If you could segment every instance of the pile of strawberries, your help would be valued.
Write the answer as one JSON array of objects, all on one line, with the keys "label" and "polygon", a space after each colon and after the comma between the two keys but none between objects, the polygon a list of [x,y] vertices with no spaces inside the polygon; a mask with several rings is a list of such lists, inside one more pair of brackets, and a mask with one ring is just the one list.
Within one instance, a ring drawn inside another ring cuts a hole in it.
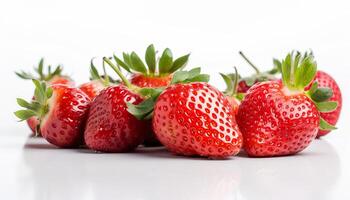
[{"label": "pile of strawberries", "polygon": [[[113,152],[117,153],[133,151],[140,145],[148,146],[161,146],[178,155],[193,156],[201,156],[211,158],[224,158],[238,154],[242,148],[251,157],[263,157],[289,155],[297,153],[307,148],[314,139],[325,135],[334,129],[339,117],[342,105],[341,91],[333,78],[326,73],[318,70],[312,53],[291,52],[281,61],[274,59],[274,69],[262,73],[240,52],[243,58],[255,69],[256,73],[249,77],[240,77],[235,67],[233,74],[221,74],[227,86],[226,91],[220,91],[208,82],[209,75],[201,73],[200,68],[184,70],[190,55],[188,54],[174,59],[170,49],[165,49],[159,58],[153,45],[149,45],[145,54],[145,62],[134,52],[121,54],[122,56],[103,57],[103,75],[99,73],[92,60],[90,70],[90,81],[77,87],[71,78],[63,75],[61,66],[52,69],[49,65],[45,74],[43,58],[36,69],[37,77],[25,72],[15,72],[20,78],[32,80],[35,86],[34,95],[30,101],[18,98],[17,103],[25,109],[14,112],[19,119],[26,120],[32,131],[52,144],[62,148],[87,148],[100,152]],[[105,72],[108,65],[118,76],[119,80],[114,79]],[[130,75],[128,79],[125,73]]]}]

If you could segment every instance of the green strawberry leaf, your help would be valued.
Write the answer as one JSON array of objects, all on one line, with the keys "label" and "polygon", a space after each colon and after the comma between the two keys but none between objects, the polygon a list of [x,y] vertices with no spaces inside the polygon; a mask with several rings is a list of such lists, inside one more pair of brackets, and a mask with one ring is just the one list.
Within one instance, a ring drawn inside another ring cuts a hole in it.
[{"label": "green strawberry leaf", "polygon": [[152,44],[150,45],[149,45],[146,51],[145,58],[146,62],[148,66],[149,70],[150,73],[153,74],[155,73],[156,65],[156,52],[153,44]]},{"label": "green strawberry leaf", "polygon": [[225,74],[219,73],[224,80],[225,84],[226,84],[226,88],[224,92],[224,94],[230,96],[232,95],[233,87],[234,87],[233,84],[232,80],[229,76]]},{"label": "green strawberry leaf", "polygon": [[99,74],[97,69],[96,68],[93,63],[93,59],[91,59],[90,64],[90,77],[91,75],[90,79],[93,80],[97,80],[101,78]]},{"label": "green strawberry leaf", "polygon": [[333,96],[333,92],[331,88],[325,87],[321,88],[317,88],[314,92],[310,94],[311,99],[316,102],[322,102],[326,101],[332,97]]},{"label": "green strawberry leaf", "polygon": [[140,88],[142,89],[138,90],[138,93],[144,97],[148,97],[157,98],[165,89],[165,87],[160,87],[162,88]]},{"label": "green strawberry leaf", "polygon": [[285,86],[290,87],[291,71],[291,55],[290,52],[282,62],[282,68],[281,66],[282,72],[282,78],[284,85],[287,85]]},{"label": "green strawberry leaf", "polygon": [[141,120],[142,120],[148,115],[153,112],[153,108],[155,104],[155,100],[152,98],[148,98],[139,104],[135,105],[131,103],[127,103],[128,108],[127,111],[138,119]]},{"label": "green strawberry leaf", "polygon": [[321,117],[320,118],[320,124],[319,129],[322,130],[329,131],[337,129],[336,127],[330,124]]},{"label": "green strawberry leaf", "polygon": [[130,56],[132,69],[143,74],[147,74],[147,69],[143,62],[138,55],[134,52],[132,52]]},{"label": "green strawberry leaf", "polygon": [[25,100],[21,98],[17,98],[17,104],[21,106],[22,107],[29,109],[32,109],[33,108],[31,104]]},{"label": "green strawberry leaf", "polygon": [[164,74],[168,73],[171,68],[171,67],[173,63],[173,58],[171,50],[168,48],[166,48],[163,52],[162,56],[160,57],[159,64],[159,70],[160,74]]},{"label": "green strawberry leaf", "polygon": [[178,70],[181,69],[183,69],[186,64],[187,64],[190,54],[186,54],[188,55],[185,55],[176,59],[173,64],[170,70],[169,69],[169,73],[173,73]]},{"label": "green strawberry leaf", "polygon": [[329,112],[333,111],[337,108],[338,104],[337,102],[333,101],[328,101],[326,102],[315,102],[316,106],[320,113],[321,112]]},{"label": "green strawberry leaf", "polygon": [[[305,57],[301,62],[301,63],[299,67],[294,67],[296,68],[295,79],[296,88],[303,89],[308,85],[309,85],[314,78],[316,74],[317,70],[317,65],[315,61],[314,62],[313,57]],[[295,62],[299,62],[297,59]]]},{"label": "green strawberry leaf", "polygon": [[311,94],[315,93],[318,88],[318,82],[316,81],[314,82],[313,82],[312,86],[310,88],[307,93],[311,96]]},{"label": "green strawberry leaf", "polygon": [[31,117],[36,116],[36,113],[34,111],[30,110],[19,110],[13,113],[21,120],[21,121],[29,119]]},{"label": "green strawberry leaf", "polygon": [[[131,72],[129,65],[127,64],[116,56],[117,55],[113,55],[115,62],[116,60],[117,65],[125,69],[126,71]],[[123,54],[124,56],[124,53]]]},{"label": "green strawberry leaf", "polygon": [[173,76],[171,84],[182,83],[199,82],[208,82],[210,78],[209,75],[205,74],[201,74],[201,70],[198,66],[198,68],[195,68],[189,71],[177,71]]},{"label": "green strawberry leaf", "polygon": [[125,64],[126,62],[126,64],[129,68],[133,69],[133,68],[130,56],[128,53],[123,52],[123,59]]}]

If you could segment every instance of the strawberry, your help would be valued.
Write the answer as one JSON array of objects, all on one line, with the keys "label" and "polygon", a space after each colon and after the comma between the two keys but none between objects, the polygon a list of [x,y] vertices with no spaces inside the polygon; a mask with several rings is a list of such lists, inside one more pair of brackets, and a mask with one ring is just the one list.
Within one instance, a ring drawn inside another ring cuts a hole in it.
[{"label": "strawberry", "polygon": [[279,71],[280,65],[279,61],[275,59],[274,60],[274,64],[275,66],[272,70],[264,72],[261,72],[258,67],[257,67],[240,51],[239,53],[246,62],[254,69],[256,73],[248,77],[242,78],[240,78],[237,89],[238,93],[246,93],[250,87],[252,87],[255,83],[273,80],[276,80],[276,77],[274,75]]},{"label": "strawberry", "polygon": [[[74,83],[69,77],[61,75],[62,71],[62,67],[58,65],[52,73],[50,64],[47,68],[48,72],[46,75],[43,70],[44,66],[44,59],[42,58],[39,62],[38,67],[34,68],[35,72],[39,75],[36,77],[30,73],[22,71],[20,72],[15,72],[16,75],[21,78],[26,80],[37,79],[42,81],[46,81],[50,84],[63,84],[67,85],[74,86]],[[33,132],[34,134],[36,131],[36,127],[38,126],[39,122],[36,118],[37,117],[32,117],[27,120],[27,123],[30,128]]]},{"label": "strawberry", "polygon": [[74,86],[75,84],[73,80],[69,77],[61,74],[63,69],[59,64],[52,72],[51,66],[50,64],[47,68],[47,74],[44,73],[44,59],[42,58],[39,62],[38,67],[34,68],[35,72],[38,74],[38,78],[30,73],[22,71],[20,72],[15,72],[16,75],[21,78],[26,80],[30,80],[34,79],[47,82],[51,85],[56,84],[62,84],[70,86]]},{"label": "strawberry", "polygon": [[153,125],[154,131],[160,141],[170,151],[180,155],[193,156],[201,156],[217,158],[227,157],[238,153],[242,144],[242,137],[235,120],[234,112],[233,108],[223,94],[211,85],[204,83],[194,82],[196,83],[176,84],[169,87],[158,97],[154,110]]},{"label": "strawberry", "polygon": [[[320,116],[333,126],[335,126],[339,118],[342,106],[342,95],[339,87],[335,80],[328,74],[325,72],[321,71],[317,71],[316,75],[313,81],[313,82],[317,82],[319,87],[327,87],[332,89],[333,93],[333,94],[329,100],[334,101],[338,103],[338,107],[334,110],[330,112],[326,112],[320,113]],[[329,133],[331,131],[329,130],[319,130],[317,136],[317,137],[321,137]],[[305,89],[309,90],[311,86],[311,84]]]},{"label": "strawberry", "polygon": [[128,111],[128,104],[140,104],[144,98],[140,93],[140,88],[131,84],[120,71],[118,67],[113,64],[108,58],[103,58],[119,76],[122,80],[123,84],[108,87],[100,92],[94,99],[91,105],[85,130],[84,137],[86,145],[92,150],[104,152],[128,152],[134,150],[137,146],[143,142],[146,132],[150,131],[146,121],[139,120]]},{"label": "strawberry", "polygon": [[[172,51],[168,47],[163,51],[162,55],[159,59],[159,62],[156,61],[156,52],[154,47],[151,43],[148,47],[145,54],[146,65],[135,52],[130,53],[123,53],[123,61],[114,55],[114,58],[118,65],[122,67],[129,72],[134,73],[131,75],[130,82],[134,85],[143,88],[157,88],[164,87],[168,86],[171,82],[173,77],[173,73],[179,70],[184,68],[189,58],[190,54],[185,55],[178,58],[173,61]],[[144,142],[144,146],[159,146],[160,144],[153,132],[148,132]],[[151,127],[151,121],[149,125]]]},{"label": "strawberry", "polygon": [[112,83],[116,82],[108,76],[105,69],[104,62],[103,63],[103,68],[104,74],[105,75],[101,76],[96,68],[93,63],[93,59],[91,60],[90,69],[90,81],[79,86],[80,89],[84,92],[92,99],[99,94],[100,90],[101,91]]},{"label": "strawberry", "polygon": [[238,93],[238,87],[239,75],[236,67],[234,67],[235,71],[235,73],[233,74],[226,74],[220,73],[220,74],[224,80],[227,88],[225,88],[227,89],[223,92],[233,108],[235,115],[238,113],[238,110],[240,103],[244,97],[244,94],[242,93]]},{"label": "strawberry", "polygon": [[18,98],[17,100],[18,104],[26,109],[15,112],[15,115],[22,120],[26,120],[31,117],[35,116],[39,119],[39,124],[38,128],[43,137],[49,142],[54,145],[65,148],[70,147],[74,147],[78,145],[82,138],[83,129],[89,106],[90,100],[80,89],[70,87],[66,85],[58,84],[47,87],[44,81],[41,83],[37,80],[33,80],[36,87],[35,92],[35,97],[31,104],[22,99]]},{"label": "strawberry", "polygon": [[240,106],[237,117],[237,121],[244,138],[244,149],[249,156],[253,156],[260,157],[290,155],[300,152],[308,146],[316,136],[319,128],[324,129],[331,129],[331,125],[321,118],[319,112],[334,110],[337,106],[337,102],[327,101],[330,96],[330,88],[318,88],[317,83],[313,85],[309,91],[305,92],[304,88],[313,80],[317,70],[317,66],[312,55],[308,54],[302,55],[298,52],[295,56],[294,53],[288,54],[281,64],[282,77],[282,81],[271,81],[255,84],[248,92]]}]

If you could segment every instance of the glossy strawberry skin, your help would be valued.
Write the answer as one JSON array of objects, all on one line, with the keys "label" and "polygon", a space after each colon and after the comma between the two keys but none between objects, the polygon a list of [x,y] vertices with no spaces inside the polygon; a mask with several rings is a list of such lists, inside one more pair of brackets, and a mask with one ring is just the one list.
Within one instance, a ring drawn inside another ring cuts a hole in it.
[{"label": "glossy strawberry skin", "polygon": [[168,75],[159,77],[154,77],[146,76],[142,74],[140,74],[136,73],[138,74],[133,74],[131,78],[130,77],[130,82],[135,85],[142,88],[147,87],[155,88],[160,87],[164,87],[169,85],[172,79],[172,75]]},{"label": "glossy strawberry skin", "polygon": [[53,90],[53,96],[49,100],[49,111],[45,117],[42,121],[40,131],[43,137],[49,142],[59,147],[66,148],[78,146],[82,140],[83,130],[85,123],[89,107],[90,99],[84,92],[77,88],[74,88],[61,84],[51,86]]},{"label": "glossy strawberry skin", "polygon": [[215,88],[206,83],[191,83],[187,84],[179,84],[173,85],[166,89],[159,97],[155,105],[153,121],[153,129],[161,143],[167,147],[171,151],[180,155],[214,157],[225,157],[237,154],[241,148],[242,142],[242,137],[235,120],[233,109],[228,101],[222,93]]},{"label": "glossy strawberry skin", "polygon": [[111,86],[101,91],[99,95],[95,97],[95,98],[91,105],[87,122],[84,135],[85,142],[88,147],[93,150],[105,152],[126,152],[134,150],[143,140],[145,136],[145,132],[147,131],[147,122],[137,119],[127,111],[127,107],[126,102],[137,104],[141,103],[143,100],[141,96],[131,91],[125,85],[119,85],[115,86]]},{"label": "glossy strawberry skin", "polygon": [[99,80],[92,80],[92,81],[85,83],[79,86],[80,89],[91,99],[92,99],[99,94],[99,92],[103,90],[105,87],[101,81]]},{"label": "glossy strawberry skin", "polygon": [[237,121],[244,138],[244,149],[249,156],[259,157],[288,155],[297,153],[306,148],[317,135],[319,124],[319,113],[314,103],[303,93],[293,94],[286,94],[285,89],[280,81],[269,81],[255,84],[248,92],[245,98],[240,105],[237,117]]},{"label": "glossy strawberry skin", "polygon": [[[329,123],[335,126],[339,118],[341,112],[342,106],[342,95],[339,87],[335,80],[328,74],[325,72],[321,71],[317,71],[315,78],[313,82],[317,80],[319,87],[328,87],[332,89],[333,91],[333,96],[328,100],[330,101],[334,101],[338,102],[338,106],[335,111],[324,113],[320,113],[320,116],[324,119]],[[318,137],[324,136],[325,135],[329,133],[330,131],[319,130],[317,136]],[[311,85],[306,88],[309,89]]]}]

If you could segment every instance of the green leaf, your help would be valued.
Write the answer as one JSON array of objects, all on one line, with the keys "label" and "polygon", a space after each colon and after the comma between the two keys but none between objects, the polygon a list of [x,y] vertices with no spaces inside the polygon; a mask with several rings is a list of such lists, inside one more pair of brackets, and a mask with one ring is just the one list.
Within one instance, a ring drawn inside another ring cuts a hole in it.
[{"label": "green leaf", "polygon": [[316,106],[320,113],[321,112],[329,112],[333,111],[337,108],[338,104],[336,101],[329,101],[325,102],[315,102]]},{"label": "green leaf", "polygon": [[325,87],[323,88],[318,88],[314,91],[316,92],[311,93],[311,95],[310,96],[313,101],[318,102],[322,102],[326,101],[332,97],[333,96],[333,92],[331,88]]},{"label": "green leaf", "polygon": [[186,82],[209,82],[210,76],[207,74],[200,74],[192,78],[187,80]]},{"label": "green leaf", "polygon": [[100,79],[100,76],[97,69],[96,68],[93,63],[93,59],[91,59],[90,64],[90,72],[91,78],[92,80],[96,80]]},{"label": "green leaf", "polygon": [[297,88],[299,89],[303,89],[308,85],[309,85],[314,78],[316,74],[317,70],[317,67],[316,62],[313,61],[313,57],[308,57],[303,60],[298,68],[297,68],[295,76],[295,83]]},{"label": "green leaf", "polygon": [[138,55],[134,52],[132,52],[130,56],[131,60],[131,63],[132,69],[138,72],[145,74],[147,74],[147,69],[143,62]]},{"label": "green leaf", "polygon": [[291,55],[290,52],[282,62],[282,78],[284,85],[288,86],[286,87],[290,86],[290,80],[291,76],[290,78],[291,72]]},{"label": "green leaf", "polygon": [[157,98],[165,89],[165,87],[162,87],[158,88],[142,88],[138,91],[140,95],[141,94],[144,97],[148,97]]},{"label": "green leaf", "polygon": [[189,71],[176,71],[174,75],[171,84],[181,83],[198,82],[208,82],[210,77],[206,74],[200,74],[201,70],[200,68],[195,68]]},{"label": "green leaf", "polygon": [[156,65],[156,52],[153,44],[152,44],[150,45],[149,45],[146,51],[145,58],[146,62],[148,66],[149,70],[150,73],[153,74],[155,73]]},{"label": "green leaf", "polygon": [[35,79],[35,78],[32,74],[24,72],[25,71],[20,71],[22,72],[15,72],[16,75],[21,78],[27,80]]},{"label": "green leaf", "polygon": [[176,72],[173,76],[171,83],[172,84],[178,83],[182,82],[187,79],[189,75],[188,71],[180,71]]},{"label": "green leaf", "polygon": [[337,129],[336,127],[330,124],[321,117],[320,118],[320,122],[319,129],[322,130],[329,131]]},{"label": "green leaf", "polygon": [[128,53],[123,52],[123,57],[124,63],[126,63],[128,67],[132,69],[133,68],[130,56]]},{"label": "green leaf", "polygon": [[170,70],[173,63],[173,58],[171,50],[168,48],[166,48],[163,52],[162,56],[160,57],[159,64],[159,70],[160,74],[164,74],[169,73],[169,69]]},{"label": "green leaf", "polygon": [[224,95],[225,94],[229,96],[234,95],[232,94],[233,90],[233,82],[231,78],[227,75],[220,73],[221,77],[223,78],[226,85],[226,90],[224,91]]},{"label": "green leaf", "polygon": [[176,59],[172,65],[171,70],[170,68],[169,73],[172,73],[180,69],[183,69],[186,64],[188,61],[190,54],[186,54],[188,55],[185,55]]},{"label": "green leaf", "polygon": [[115,55],[113,55],[114,59],[116,62],[118,66],[120,66],[126,70],[126,71],[131,72],[129,67],[128,64],[125,63],[121,60]]},{"label": "green leaf", "polygon": [[53,93],[53,89],[50,87],[48,87],[46,91],[46,98],[48,99],[52,97]]},{"label": "green leaf", "polygon": [[37,114],[33,111],[29,110],[19,110],[13,113],[16,115],[20,120],[21,118],[21,121],[29,119],[29,118],[34,116]]},{"label": "green leaf", "polygon": [[310,95],[314,93],[315,93],[318,88],[318,82],[317,81],[313,82],[313,83],[308,92]]},{"label": "green leaf", "polygon": [[32,109],[32,107],[30,103],[25,100],[21,98],[17,98],[17,102],[19,106],[20,104],[20,106],[28,109]]},{"label": "green leaf", "polygon": [[133,103],[127,103],[128,108],[127,111],[138,119],[141,120],[145,118],[148,114],[152,112],[155,104],[155,102],[153,98],[149,98],[145,100],[144,101],[137,105],[131,104]]}]

